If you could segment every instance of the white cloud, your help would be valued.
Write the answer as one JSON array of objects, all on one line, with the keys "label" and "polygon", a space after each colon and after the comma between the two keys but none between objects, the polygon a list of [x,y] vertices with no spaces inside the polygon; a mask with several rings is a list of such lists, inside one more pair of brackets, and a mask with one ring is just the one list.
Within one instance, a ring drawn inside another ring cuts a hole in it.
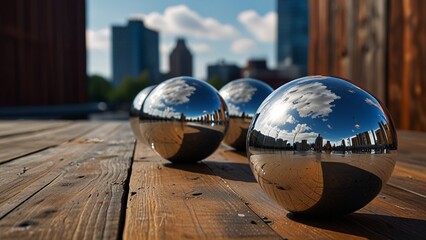
[{"label": "white cloud", "polygon": [[208,44],[202,43],[190,43],[189,46],[190,50],[195,52],[196,53],[203,53],[210,52],[211,50],[210,46]]},{"label": "white cloud", "polygon": [[228,111],[230,116],[239,116],[240,114],[240,108],[237,106],[229,102],[228,104],[227,102]]},{"label": "white cloud", "polygon": [[366,97],[365,101],[367,104],[372,106],[376,107],[382,111],[383,111],[383,110],[379,103],[377,102],[373,102],[371,99],[367,98]]},{"label": "white cloud", "polygon": [[281,139],[288,140],[289,143],[293,143],[293,138],[295,143],[296,142],[303,140],[307,140],[309,144],[310,143],[315,141],[315,140],[318,135],[318,133],[314,132],[308,132],[309,130],[313,130],[306,124],[297,124],[293,130],[289,131],[281,129],[276,126],[273,127],[269,126],[265,126],[265,128],[260,131],[269,136],[274,136],[277,138]]},{"label": "white cloud", "polygon": [[92,50],[97,50],[106,51],[110,50],[110,36],[111,34],[110,29],[106,28],[98,30],[96,30],[86,29],[86,45],[87,49]]},{"label": "white cloud", "polygon": [[230,48],[232,52],[237,53],[247,53],[252,51],[256,48],[256,44],[255,41],[249,38],[242,38],[235,40],[232,44]]},{"label": "white cloud", "polygon": [[135,18],[139,17],[143,18],[145,23],[148,27],[156,29],[166,34],[179,35],[186,35],[198,38],[205,39],[215,40],[232,39],[238,37],[239,33],[238,30],[231,25],[221,23],[215,19],[201,16],[196,12],[183,5],[178,5],[176,6],[172,6],[165,9],[164,13],[153,12],[146,15],[137,15],[133,17]]},{"label": "white cloud", "polygon": [[178,105],[188,102],[189,102],[189,97],[195,92],[196,88],[187,84],[184,80],[180,79],[168,83],[168,84],[157,91],[156,90],[157,96],[157,97],[165,103],[165,104]]},{"label": "white cloud", "polygon": [[261,16],[253,10],[248,10],[239,14],[238,18],[239,22],[243,24],[248,31],[256,37],[256,39],[262,42],[271,42],[275,41],[276,37],[277,17],[276,12],[269,12],[263,16]]},{"label": "white cloud", "polygon": [[220,93],[223,98],[226,99],[228,107],[229,114],[238,116],[241,115],[240,108],[239,109],[240,104],[246,103],[250,101],[257,90],[257,88],[253,87],[249,84],[246,82],[240,82],[230,85],[229,86],[228,84],[226,88],[221,89]]},{"label": "white cloud", "polygon": [[220,91],[220,93],[225,99],[229,99],[227,101],[238,104],[242,103],[246,103],[250,101],[257,90],[257,88],[252,86],[246,82],[240,82],[238,83],[232,84]]},{"label": "white cloud", "polygon": [[293,124],[299,122],[291,115],[290,114],[286,120],[287,123]]},{"label": "white cloud", "polygon": [[150,114],[163,117],[180,117],[180,113],[175,110],[174,106],[186,103],[190,101],[190,96],[196,91],[195,87],[188,84],[182,79],[178,79],[167,83],[167,85],[160,85],[152,94],[152,98],[150,94],[148,105],[150,109]]},{"label": "white cloud", "polygon": [[[297,111],[300,117],[321,118],[321,121],[328,116],[332,111],[334,100],[341,98],[339,97],[320,82],[312,82],[314,83],[301,84],[297,84],[289,88],[284,91],[274,95],[270,95],[264,102],[265,103],[262,108],[264,114],[259,116],[257,120],[258,126],[262,126],[259,130],[265,134],[273,136],[268,132],[275,128],[276,136],[282,136],[283,139],[288,139],[295,136],[296,132],[302,133],[311,128],[305,124],[297,124],[296,128],[291,132],[287,132],[283,130],[283,126],[293,121],[293,117],[290,113],[291,110]],[[311,139],[316,137],[318,133],[312,132],[301,135],[301,139]]]},{"label": "white cloud", "polygon": [[334,100],[342,98],[331,91],[326,86],[319,82],[312,83],[300,86],[301,85],[296,85],[288,89],[285,94],[281,95],[286,97],[278,102],[282,102],[291,103],[289,107],[298,111],[299,115],[302,117],[309,117],[313,118],[322,117],[320,118],[327,117],[332,110]]},{"label": "white cloud", "polygon": [[329,129],[333,129],[332,128],[330,124],[327,124],[327,126]]}]

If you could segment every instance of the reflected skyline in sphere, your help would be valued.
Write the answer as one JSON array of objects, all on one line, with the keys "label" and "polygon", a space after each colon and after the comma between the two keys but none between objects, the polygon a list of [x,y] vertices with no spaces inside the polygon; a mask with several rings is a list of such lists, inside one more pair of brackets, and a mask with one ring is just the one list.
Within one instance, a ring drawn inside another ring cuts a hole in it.
[{"label": "reflected skyline in sphere", "polygon": [[130,107],[129,114],[129,119],[131,127],[132,130],[135,136],[138,141],[144,141],[141,134],[139,126],[139,117],[141,108],[143,103],[149,94],[155,87],[157,85],[153,85],[145,88],[138,93],[135,97]]},{"label": "reflected skyline in sphere", "polygon": [[141,111],[139,126],[142,137],[151,148],[164,158],[175,163],[184,163],[200,161],[210,155],[217,149],[225,134],[228,125],[229,119],[227,107],[224,101],[216,90],[206,82],[190,77],[177,77],[163,82],[156,87],[149,95],[143,104]]},{"label": "reflected skyline in sphere", "polygon": [[247,146],[247,153],[253,173],[263,189],[284,208],[295,213],[317,215],[342,215],[358,210],[367,204],[377,195],[392,173],[396,160],[397,138],[393,123],[386,109],[373,96],[349,82],[339,78],[320,76],[311,76],[291,81],[274,91],[260,106],[248,131]]},{"label": "reflected skyline in sphere", "polygon": [[230,117],[229,127],[224,139],[224,143],[238,150],[242,151],[246,149],[246,144],[247,130],[254,115],[255,115],[256,111],[265,98],[274,90],[268,85],[260,80],[249,78],[241,78],[230,82],[221,88],[219,92],[227,104]]}]

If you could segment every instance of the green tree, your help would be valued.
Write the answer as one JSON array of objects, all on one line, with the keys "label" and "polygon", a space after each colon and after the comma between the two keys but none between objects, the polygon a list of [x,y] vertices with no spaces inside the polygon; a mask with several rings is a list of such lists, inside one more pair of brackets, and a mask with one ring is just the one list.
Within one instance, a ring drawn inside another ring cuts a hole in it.
[{"label": "green tree", "polygon": [[148,86],[149,86],[149,75],[148,71],[144,71],[137,77],[125,77],[117,88],[113,89],[112,93],[111,93],[109,98],[111,102],[120,103],[131,103],[136,95],[143,89]]},{"label": "green tree", "polygon": [[98,102],[102,101],[106,102],[109,101],[109,96],[111,93],[112,89],[113,89],[111,84],[108,80],[103,77],[99,75],[93,75],[88,77],[88,90],[89,100],[93,102]]},{"label": "green tree", "polygon": [[226,82],[222,80],[219,76],[214,76],[207,81],[209,83],[218,90],[220,90],[226,83]]}]

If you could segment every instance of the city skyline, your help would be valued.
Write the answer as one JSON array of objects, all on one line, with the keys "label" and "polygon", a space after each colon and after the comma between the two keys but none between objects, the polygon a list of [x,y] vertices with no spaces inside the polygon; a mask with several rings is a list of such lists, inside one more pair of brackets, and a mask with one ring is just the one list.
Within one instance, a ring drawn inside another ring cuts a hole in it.
[{"label": "city skyline", "polygon": [[87,44],[87,71],[89,75],[98,74],[111,79],[112,75],[111,62],[111,25],[122,25],[130,19],[143,19],[145,24],[149,28],[159,31],[160,39],[160,70],[163,74],[169,71],[168,57],[178,38],[185,37],[189,50],[194,54],[194,77],[206,79],[208,65],[216,62],[220,59],[243,66],[249,58],[265,58],[271,68],[276,66],[275,54],[276,50],[275,44],[276,28],[276,0],[269,0],[265,2],[254,2],[234,1],[230,3],[223,0],[213,3],[201,3],[192,0],[180,1],[158,1],[154,2],[146,1],[125,1],[118,6],[114,1],[110,4],[94,0],[89,0],[88,4],[86,32]]}]

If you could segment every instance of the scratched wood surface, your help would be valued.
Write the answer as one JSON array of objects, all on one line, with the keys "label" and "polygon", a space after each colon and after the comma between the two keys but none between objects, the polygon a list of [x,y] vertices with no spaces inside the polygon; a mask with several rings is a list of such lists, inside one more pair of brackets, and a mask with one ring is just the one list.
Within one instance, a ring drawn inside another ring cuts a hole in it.
[{"label": "scratched wood surface", "polygon": [[336,219],[299,219],[280,207],[267,196],[255,181],[244,153],[222,146],[211,156],[197,164],[175,165],[159,157],[146,146],[136,143],[127,122],[35,121],[0,122],[0,143],[2,160],[0,164],[0,239],[198,239],[202,238],[219,239],[245,238],[250,239],[424,239],[426,235],[426,133],[399,131],[399,159],[392,176],[379,195],[368,205],[355,213]]}]

